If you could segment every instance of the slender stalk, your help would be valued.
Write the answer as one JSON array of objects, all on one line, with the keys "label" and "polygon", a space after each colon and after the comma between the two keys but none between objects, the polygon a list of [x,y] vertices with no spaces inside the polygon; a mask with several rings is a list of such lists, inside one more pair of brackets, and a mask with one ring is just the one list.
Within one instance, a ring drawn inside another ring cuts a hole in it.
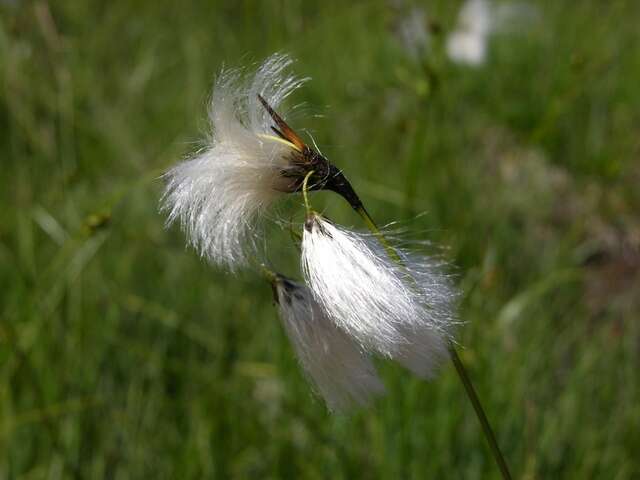
[{"label": "slender stalk", "polygon": [[362,204],[356,208],[356,212],[361,216],[368,228],[376,238],[379,242],[385,249],[389,255],[396,263],[401,264],[402,260],[397,252],[384,236],[366,210]]},{"label": "slender stalk", "polygon": [[[480,423],[484,434],[492,454],[501,472],[503,479],[507,480],[511,480],[510,471],[498,444],[491,426],[477,394],[463,364],[458,355],[453,344],[449,342],[448,350],[457,373],[463,385]],[[355,210],[362,218],[368,228],[385,249],[393,260],[402,265],[402,260],[395,249],[386,239],[364,207],[359,205]]]},{"label": "slender stalk", "polygon": [[311,209],[310,204],[308,198],[308,182],[310,178],[315,172],[312,170],[308,172],[304,178],[302,186],[302,193],[306,212],[307,216],[311,213]]},{"label": "slender stalk", "polygon": [[504,479],[511,480],[511,475],[509,469],[498,444],[494,433],[476,392],[464,366],[455,349],[454,345],[449,343],[449,352],[457,372],[461,380],[482,427],[486,439],[489,445],[491,451]]}]

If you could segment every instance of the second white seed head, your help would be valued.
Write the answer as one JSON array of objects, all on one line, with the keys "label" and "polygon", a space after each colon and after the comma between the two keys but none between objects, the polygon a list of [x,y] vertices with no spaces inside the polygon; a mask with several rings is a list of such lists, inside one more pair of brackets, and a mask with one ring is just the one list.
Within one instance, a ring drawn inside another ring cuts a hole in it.
[{"label": "second white seed head", "polygon": [[280,275],[276,275],[273,281],[274,294],[285,329],[303,369],[319,393],[324,399],[330,410],[343,411],[354,405],[362,406],[367,404],[373,397],[384,393],[384,387],[371,360],[356,341],[338,327],[327,315],[326,311],[319,305],[309,289]]},{"label": "second white seed head", "polygon": [[361,344],[363,348],[395,360],[421,377],[431,377],[445,356],[455,320],[454,307],[456,296],[449,280],[436,263],[426,257],[414,256],[396,248],[395,253],[398,257],[394,259],[372,235],[356,233],[333,224],[316,213],[311,213],[305,225],[302,244],[302,269],[306,280],[315,298],[333,321]]}]

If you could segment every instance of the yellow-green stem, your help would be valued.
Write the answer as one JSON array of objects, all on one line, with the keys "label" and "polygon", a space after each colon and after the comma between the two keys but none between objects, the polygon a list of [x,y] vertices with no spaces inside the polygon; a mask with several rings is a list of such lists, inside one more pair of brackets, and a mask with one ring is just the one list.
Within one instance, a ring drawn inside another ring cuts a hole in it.
[{"label": "yellow-green stem", "polygon": [[307,216],[311,213],[311,210],[308,198],[308,182],[310,177],[314,174],[314,170],[310,170],[306,175],[303,181],[302,188],[302,194]]}]

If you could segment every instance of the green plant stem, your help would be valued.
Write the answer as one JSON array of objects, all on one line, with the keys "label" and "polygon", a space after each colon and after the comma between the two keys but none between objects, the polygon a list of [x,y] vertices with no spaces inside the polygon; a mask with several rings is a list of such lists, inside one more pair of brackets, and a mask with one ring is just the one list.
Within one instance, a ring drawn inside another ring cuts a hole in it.
[{"label": "green plant stem", "polygon": [[403,263],[400,257],[397,252],[384,236],[375,223],[364,207],[361,205],[356,208],[356,212],[361,216],[368,228],[376,238],[379,242],[385,249],[389,255],[396,263],[401,264]]},{"label": "green plant stem", "polygon": [[306,212],[307,216],[309,216],[312,210],[311,209],[308,197],[308,182],[310,178],[315,172],[312,170],[308,172],[304,178],[302,186],[302,193]]},{"label": "green plant stem", "polygon": [[[455,349],[453,343],[449,342],[448,348],[450,356],[460,379],[481,425],[483,432],[493,456],[501,472],[503,479],[508,480],[512,478],[507,464],[498,445],[495,435],[480,401],[466,370]],[[366,210],[362,205],[354,209],[360,215],[370,231],[375,235],[378,240],[395,262],[402,264],[402,260],[393,246],[389,243]]]},{"label": "green plant stem", "polygon": [[457,372],[461,380],[481,425],[486,439],[489,445],[491,451],[504,479],[511,480],[511,475],[508,466],[503,456],[494,434],[493,430],[486,415],[479,398],[468,375],[465,367],[458,355],[453,344],[449,343],[449,352]]}]

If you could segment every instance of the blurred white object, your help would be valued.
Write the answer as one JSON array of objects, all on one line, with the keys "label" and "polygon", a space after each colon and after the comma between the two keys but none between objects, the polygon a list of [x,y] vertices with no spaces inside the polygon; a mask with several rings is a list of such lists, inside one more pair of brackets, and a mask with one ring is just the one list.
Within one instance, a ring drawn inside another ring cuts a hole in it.
[{"label": "blurred white object", "polygon": [[479,35],[487,35],[493,30],[493,23],[492,19],[493,13],[493,4],[487,0],[468,0],[461,9],[458,18],[458,25],[457,30]]},{"label": "blurred white object", "polygon": [[488,0],[467,0],[460,11],[455,29],[447,36],[446,48],[449,58],[456,63],[478,66],[485,62],[488,50],[488,43],[491,35],[498,32],[509,33],[520,33],[530,27],[538,18],[538,10],[533,6],[525,2],[511,3],[498,5]]},{"label": "blurred white object", "polygon": [[448,36],[446,47],[448,56],[455,62],[477,66],[483,64],[486,58],[488,38],[492,30],[491,7],[490,3],[486,0],[468,0],[463,6],[459,13],[456,29]]},{"label": "blurred white object", "polygon": [[454,32],[447,37],[447,53],[451,60],[457,63],[466,64],[476,66],[483,64],[486,58],[487,46],[487,40],[486,36],[464,32]]}]

